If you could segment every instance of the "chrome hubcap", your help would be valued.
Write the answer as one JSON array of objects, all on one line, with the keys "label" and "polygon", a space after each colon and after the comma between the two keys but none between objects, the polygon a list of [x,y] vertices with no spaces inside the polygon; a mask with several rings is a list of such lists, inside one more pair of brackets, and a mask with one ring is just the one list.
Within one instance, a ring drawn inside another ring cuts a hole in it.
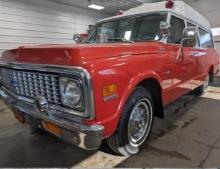
[{"label": "chrome hubcap", "polygon": [[145,140],[147,136],[149,133],[152,121],[152,107],[150,102],[148,99],[144,98],[145,99],[140,100],[134,107],[131,113],[131,114],[128,125],[128,136],[130,144],[131,144],[134,146],[138,146],[142,144]]}]

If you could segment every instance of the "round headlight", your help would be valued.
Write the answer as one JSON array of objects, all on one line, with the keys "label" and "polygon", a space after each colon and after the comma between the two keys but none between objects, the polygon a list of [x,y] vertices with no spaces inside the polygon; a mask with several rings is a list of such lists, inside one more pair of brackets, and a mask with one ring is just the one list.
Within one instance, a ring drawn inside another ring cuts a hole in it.
[{"label": "round headlight", "polygon": [[61,87],[62,102],[64,105],[72,108],[76,107],[81,101],[81,95],[82,97],[81,89],[78,83],[75,81],[69,79],[63,78],[62,80],[61,78],[60,89]]}]

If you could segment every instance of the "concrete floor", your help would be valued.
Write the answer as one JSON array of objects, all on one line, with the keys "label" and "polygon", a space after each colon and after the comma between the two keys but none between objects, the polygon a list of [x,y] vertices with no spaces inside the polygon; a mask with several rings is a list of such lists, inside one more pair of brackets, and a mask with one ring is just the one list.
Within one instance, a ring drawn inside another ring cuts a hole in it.
[{"label": "concrete floor", "polygon": [[85,151],[62,142],[49,134],[31,134],[26,126],[19,124],[14,118],[11,112],[0,102],[0,167],[88,167],[92,168],[107,167],[215,167],[220,166],[220,79],[216,79],[215,84],[210,88],[208,93],[201,97],[197,98],[193,96],[185,96],[175,103],[169,106],[166,110],[166,118],[163,120],[159,119],[155,119],[153,131],[149,140],[144,147],[140,154],[130,157],[123,157],[112,155],[104,143],[98,151]]}]

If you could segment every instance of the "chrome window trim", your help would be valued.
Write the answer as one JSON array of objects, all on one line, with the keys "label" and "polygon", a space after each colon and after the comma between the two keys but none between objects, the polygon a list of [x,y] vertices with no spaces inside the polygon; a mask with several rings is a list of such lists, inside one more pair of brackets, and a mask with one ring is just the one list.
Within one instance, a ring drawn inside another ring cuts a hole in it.
[{"label": "chrome window trim", "polygon": [[[0,61],[0,67],[4,67],[13,69],[18,70],[27,70],[48,73],[56,73],[60,75],[63,75],[63,77],[71,77],[71,76],[79,78],[82,82],[83,86],[84,102],[85,106],[84,115],[85,113],[85,118],[90,120],[95,118],[95,113],[94,98],[92,80],[90,75],[88,71],[85,69],[81,67],[71,66],[60,65],[42,64],[31,64],[27,63],[9,62],[4,62]],[[65,109],[70,111],[70,114],[77,111],[67,108],[69,109]],[[60,105],[59,110],[64,110]],[[80,114],[80,111],[79,114],[75,112],[75,116]],[[51,106],[54,108],[59,108],[56,106]]]}]

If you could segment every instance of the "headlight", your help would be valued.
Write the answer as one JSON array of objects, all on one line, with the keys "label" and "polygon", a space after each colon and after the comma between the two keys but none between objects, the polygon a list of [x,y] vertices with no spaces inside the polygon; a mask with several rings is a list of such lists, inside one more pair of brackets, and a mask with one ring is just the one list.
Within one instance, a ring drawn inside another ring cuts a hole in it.
[{"label": "headlight", "polygon": [[60,89],[62,104],[70,108],[82,109],[83,108],[82,103],[82,93],[80,85],[81,84],[77,81],[72,79],[66,78],[60,78]]}]

